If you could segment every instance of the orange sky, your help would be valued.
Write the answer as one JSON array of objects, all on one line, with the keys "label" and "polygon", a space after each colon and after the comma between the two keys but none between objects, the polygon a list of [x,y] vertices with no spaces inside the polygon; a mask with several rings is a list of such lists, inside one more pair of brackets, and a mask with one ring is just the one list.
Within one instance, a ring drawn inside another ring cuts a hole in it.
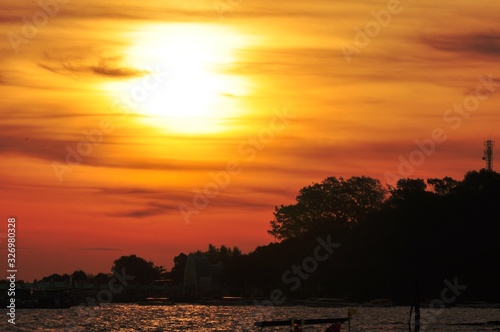
[{"label": "orange sky", "polygon": [[[78,268],[90,273],[108,272],[114,259],[133,253],[170,269],[174,255],[207,248],[207,244],[237,246],[245,252],[274,240],[266,235],[275,205],[291,203],[301,187],[330,176],[368,175],[387,183],[399,177],[454,177],[460,180],[466,171],[482,168],[482,143],[491,136],[495,139],[500,122],[500,31],[497,24],[500,5],[494,1],[336,1],[328,0],[271,2],[259,0],[135,1],[88,1],[48,0],[37,2],[3,0],[0,6],[0,156],[2,163],[0,198],[1,235],[5,235],[8,216],[17,217],[18,277],[29,280],[53,273],[70,273]],[[0,259],[0,268],[5,269],[6,259]],[[5,238],[0,237],[5,254]]]}]

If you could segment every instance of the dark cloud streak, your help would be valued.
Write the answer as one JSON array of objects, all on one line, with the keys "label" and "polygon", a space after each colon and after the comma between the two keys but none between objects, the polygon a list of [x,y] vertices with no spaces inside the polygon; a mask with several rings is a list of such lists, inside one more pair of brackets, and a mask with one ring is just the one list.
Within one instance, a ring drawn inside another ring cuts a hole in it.
[{"label": "dark cloud streak", "polygon": [[89,251],[123,251],[123,249],[113,248],[79,248],[76,250]]},{"label": "dark cloud streak", "polygon": [[423,42],[436,49],[451,52],[469,53],[472,54],[487,56],[500,57],[500,33],[495,31],[489,32],[477,32],[459,35],[446,35],[426,36],[422,38]]},{"label": "dark cloud streak", "polygon": [[50,71],[57,74],[70,75],[83,75],[88,74],[116,78],[132,78],[147,75],[148,72],[131,68],[115,66],[111,64],[106,60],[99,60],[97,65],[90,65],[83,63],[73,63],[62,62],[55,64],[38,63],[39,67]]}]

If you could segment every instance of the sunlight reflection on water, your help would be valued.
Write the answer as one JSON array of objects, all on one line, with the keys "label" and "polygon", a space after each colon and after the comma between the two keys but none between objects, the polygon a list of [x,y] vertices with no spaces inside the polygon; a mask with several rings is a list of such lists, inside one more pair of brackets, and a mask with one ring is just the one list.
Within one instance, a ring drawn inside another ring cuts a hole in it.
[{"label": "sunlight reflection on water", "polygon": [[[184,305],[162,306],[147,306],[110,304],[94,308],[75,308],[56,310],[18,310],[15,329],[8,329],[14,331],[42,331],[46,332],[61,331],[73,332],[88,331],[93,332],[118,331],[122,332],[137,331],[200,331],[205,332],[258,331],[252,324],[256,321],[277,319],[343,317],[347,316],[347,308],[313,308],[300,306],[292,307],[219,306]],[[439,312],[427,309],[422,309],[422,317],[426,324],[422,331],[499,331],[500,326],[451,325],[459,323],[473,323],[493,321],[500,321],[500,309],[484,309],[452,308]],[[358,313],[351,322],[351,331],[364,332],[382,331],[389,332],[398,332],[407,331],[409,307],[394,307],[392,308],[358,308]],[[305,326],[303,331],[324,331],[328,326]],[[263,329],[263,331],[287,331],[287,328]],[[7,320],[3,320],[0,325],[5,328]],[[347,324],[344,324],[342,331],[347,331]]]}]

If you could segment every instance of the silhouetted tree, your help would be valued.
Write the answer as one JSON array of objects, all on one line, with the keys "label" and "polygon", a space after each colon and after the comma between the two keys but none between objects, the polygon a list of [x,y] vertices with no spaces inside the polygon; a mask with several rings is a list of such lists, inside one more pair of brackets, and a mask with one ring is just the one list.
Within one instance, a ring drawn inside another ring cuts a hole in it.
[{"label": "silhouetted tree", "polygon": [[136,277],[129,283],[134,284],[138,283],[143,284],[149,284],[156,280],[161,278],[161,274],[158,268],[159,267],[155,267],[154,263],[150,261],[149,262],[142,258],[138,257],[135,255],[131,255],[129,256],[123,256],[116,260],[114,262],[112,269],[112,271],[118,271],[119,274],[124,268],[126,273],[125,274]]},{"label": "silhouetted tree", "polygon": [[241,250],[236,247],[233,248],[223,245],[219,248],[209,243],[207,251],[204,252],[200,250],[190,253],[198,256],[202,256],[202,255],[206,256],[211,264],[218,264],[216,263],[221,262],[224,264],[236,257],[241,256]]},{"label": "silhouetted tree", "polygon": [[242,254],[241,250],[237,247],[235,247],[237,246],[233,247],[232,252],[232,257],[235,258],[240,257]]},{"label": "silhouetted tree", "polygon": [[52,275],[45,277],[43,277],[41,281],[44,282],[52,282],[50,281],[57,282],[65,282],[69,281],[70,277],[68,274],[61,275],[57,274],[52,274]]},{"label": "silhouetted tree", "polygon": [[71,275],[73,283],[74,282],[80,282],[89,280],[87,274],[82,270],[75,270]]},{"label": "silhouetted tree", "polygon": [[459,185],[459,181],[454,180],[450,177],[444,177],[443,179],[433,178],[431,178],[427,179],[427,184],[428,184],[433,187],[435,193],[439,195],[447,195],[453,191]]},{"label": "silhouetted tree", "polygon": [[476,192],[483,190],[490,191],[498,191],[500,184],[500,173],[483,169],[478,172],[476,171],[471,171],[466,174],[463,181],[461,182],[460,187],[461,188],[469,191]]},{"label": "silhouetted tree", "polygon": [[219,251],[214,245],[210,244],[208,246],[208,250],[204,253],[207,257],[210,263],[214,264],[218,262],[220,258]]},{"label": "silhouetted tree", "polygon": [[[433,299],[443,286],[443,279],[452,280],[456,277],[469,287],[466,296],[473,299],[493,299],[500,294],[499,289],[492,291],[500,277],[500,273],[491,262],[500,261],[500,243],[497,238],[500,233],[500,173],[483,170],[467,173],[462,181],[457,181],[449,177],[428,179],[427,183],[422,179],[400,179],[395,187],[389,187],[389,196],[385,199],[375,200],[371,213],[355,215],[356,205],[350,205],[353,195],[346,193],[341,180],[329,178],[322,183],[303,188],[297,198],[297,203],[277,208],[269,233],[284,240],[280,243],[259,248],[248,254],[242,267],[238,267],[246,284],[266,286],[256,280],[261,277],[274,282],[295,262],[299,262],[310,253],[295,251],[292,239],[306,239],[319,234],[332,234],[341,245],[328,260],[319,264],[316,271],[301,282],[300,288],[292,296],[311,294],[314,285],[325,286],[325,292],[335,297],[350,296],[362,298],[391,297],[400,301],[405,301],[416,277],[420,278],[423,286],[422,297]],[[347,225],[360,220],[355,228],[322,228],[317,225]],[[316,243],[304,241],[294,245],[311,249]],[[361,197],[366,194],[354,187]],[[245,268],[245,264],[252,266],[254,270]],[[292,262],[289,256],[296,256]],[[236,276],[239,270],[232,270]],[[271,288],[277,286],[266,284]]]},{"label": "silhouetted tree", "polygon": [[110,276],[110,275],[103,273],[98,273],[93,279],[94,282],[98,284],[105,284],[109,283],[111,277]]},{"label": "silhouetted tree", "polygon": [[389,191],[392,199],[411,199],[426,192],[427,186],[423,179],[418,179],[404,178],[398,180],[395,188],[393,187],[389,187]]},{"label": "silhouetted tree", "polygon": [[172,280],[173,284],[177,285],[181,285],[183,282],[184,276],[184,272],[187,259],[187,255],[183,253],[178,254],[180,255],[174,257],[174,265],[170,273]]},{"label": "silhouetted tree", "polygon": [[330,176],[321,182],[302,188],[296,198],[297,204],[275,207],[274,218],[270,223],[272,228],[267,232],[279,239],[298,238],[310,231],[324,225],[338,224],[351,225],[364,220],[367,216],[380,208],[385,197],[386,193],[379,180],[362,176],[364,177],[352,177],[347,180]]}]

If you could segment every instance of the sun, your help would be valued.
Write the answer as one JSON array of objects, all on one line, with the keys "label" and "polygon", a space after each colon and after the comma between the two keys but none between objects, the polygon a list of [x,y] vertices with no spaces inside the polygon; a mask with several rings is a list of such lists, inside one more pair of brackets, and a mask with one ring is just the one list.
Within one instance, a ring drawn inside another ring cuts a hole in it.
[{"label": "sun", "polygon": [[112,90],[120,95],[128,94],[135,112],[141,115],[141,121],[172,132],[190,134],[219,132],[224,130],[230,122],[242,114],[244,108],[237,102],[238,98],[248,93],[250,83],[245,78],[232,73],[237,60],[236,51],[245,46],[245,36],[226,27],[204,24],[169,24],[167,25],[144,27],[128,36],[134,42],[125,52],[124,65],[136,68],[144,74],[127,81],[114,84]]}]

